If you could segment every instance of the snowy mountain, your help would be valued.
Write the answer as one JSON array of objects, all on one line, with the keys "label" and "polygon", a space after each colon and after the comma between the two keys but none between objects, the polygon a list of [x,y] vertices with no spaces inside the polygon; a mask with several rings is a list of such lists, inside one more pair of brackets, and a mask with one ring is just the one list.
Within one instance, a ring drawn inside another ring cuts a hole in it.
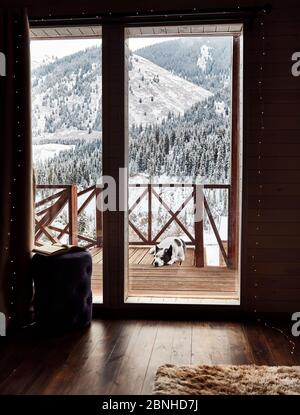
[{"label": "snowy mountain", "polygon": [[154,44],[138,50],[135,53],[142,57],[171,72],[182,78],[187,80],[208,90],[213,93],[222,92],[223,88],[227,86],[231,73],[232,39],[229,37],[184,37],[176,39]]},{"label": "snowy mountain", "polygon": [[129,124],[143,125],[148,124],[158,123],[168,116],[170,112],[177,116],[181,115],[195,103],[200,102],[213,95],[212,93],[203,88],[181,78],[162,68],[146,59],[136,55],[132,55],[130,63],[129,80]]},{"label": "snowy mountain", "polygon": [[[32,94],[33,136],[41,138],[46,134],[67,130],[92,132],[101,129],[101,97],[102,93],[100,52],[99,48],[91,48],[64,58],[56,60],[33,71],[32,83],[33,87]],[[204,100],[213,95],[209,91],[177,76],[142,57],[131,55],[129,69],[129,125],[136,124],[148,124],[160,122],[171,112],[177,115],[181,115],[194,104]]]},{"label": "snowy mountain", "polygon": [[[152,45],[130,54],[129,65],[129,88],[128,95],[130,120],[129,161],[130,175],[143,174],[150,176],[168,175],[182,179],[186,177],[197,178],[203,182],[227,182],[229,178],[230,122],[230,66],[231,38],[182,38]],[[51,171],[51,182],[75,183],[83,187],[95,183],[101,172],[101,95],[102,91],[101,78],[101,48],[93,47],[65,57],[33,70],[32,77],[33,135],[35,144],[44,144],[49,147],[36,147],[34,155],[36,170],[40,176],[39,180],[46,184],[50,179],[42,170]],[[78,173],[77,165],[81,165],[81,174]]]},{"label": "snowy mountain", "polygon": [[49,143],[50,144],[37,144],[33,146],[33,155],[34,159],[38,159],[41,163],[42,162],[50,158],[57,156],[62,151],[68,151],[74,149],[74,146],[70,145]]},{"label": "snowy mountain", "polygon": [[102,93],[101,74],[102,70],[101,63],[101,49],[94,47],[56,60],[48,65],[44,65],[32,71],[32,119],[33,137],[42,138],[45,133],[53,133],[62,130],[66,131],[75,130],[90,132],[93,130],[101,130],[101,98]]}]

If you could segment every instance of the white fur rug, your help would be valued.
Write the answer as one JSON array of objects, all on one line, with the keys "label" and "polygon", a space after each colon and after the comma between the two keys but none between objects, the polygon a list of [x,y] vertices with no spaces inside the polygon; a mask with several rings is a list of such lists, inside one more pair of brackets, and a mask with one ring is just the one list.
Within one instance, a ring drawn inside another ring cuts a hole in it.
[{"label": "white fur rug", "polygon": [[168,364],[160,366],[156,374],[154,388],[154,394],[159,394],[172,395],[176,394],[183,395],[277,395],[300,394],[300,366],[282,366],[276,367],[251,365],[229,366],[217,365],[209,366],[205,365],[195,366],[179,366]]}]

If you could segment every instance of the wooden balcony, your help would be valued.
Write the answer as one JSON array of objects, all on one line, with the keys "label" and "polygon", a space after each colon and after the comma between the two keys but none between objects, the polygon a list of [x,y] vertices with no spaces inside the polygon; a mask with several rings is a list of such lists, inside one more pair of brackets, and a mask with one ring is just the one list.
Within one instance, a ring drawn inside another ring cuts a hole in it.
[{"label": "wooden balcony", "polygon": [[[157,268],[152,265],[153,255],[149,254],[150,246],[129,246],[129,268],[128,289],[127,293],[129,301],[153,303],[154,302],[178,302],[184,298],[184,303],[190,302],[191,303],[200,300],[208,300],[216,303],[220,302],[237,303],[239,299],[239,280],[237,270],[228,269],[227,267],[207,266],[200,268],[195,266],[195,251],[194,247],[188,247],[187,252],[186,259],[182,265],[176,264]],[[93,276],[92,283],[93,293],[96,300],[101,301],[102,297],[102,248],[92,248],[91,252],[93,259]]]},{"label": "wooden balcony", "polygon": [[[173,301],[177,302],[184,298],[184,303],[202,300],[207,300],[211,302],[226,301],[239,301],[239,285],[238,272],[235,265],[236,260],[233,256],[235,251],[235,242],[231,235],[235,222],[233,212],[229,212],[228,234],[226,240],[222,240],[217,227],[210,207],[207,198],[203,195],[203,207],[216,239],[219,249],[219,261],[218,266],[210,266],[207,262],[206,248],[204,244],[203,221],[195,222],[193,230],[184,222],[180,215],[189,202],[194,201],[198,190],[197,185],[184,185],[187,193],[184,201],[175,209],[169,206],[157,190],[166,187],[175,189],[184,187],[182,185],[146,184],[129,184],[130,188],[139,188],[140,192],[130,205],[129,212],[129,222],[130,234],[128,260],[128,277],[127,292],[129,301],[160,302]],[[85,246],[90,249],[93,259],[93,274],[92,283],[95,301],[102,301],[102,248],[103,244],[102,229],[102,212],[96,209],[96,199],[102,190],[101,187],[93,186],[78,192],[75,185],[56,186],[46,185],[39,185],[36,189],[41,193],[36,202],[36,218],[35,241],[37,245],[42,244],[46,241],[53,243],[62,241]],[[152,262],[153,256],[149,254],[150,248],[160,240],[171,224],[175,224],[185,238],[187,245],[187,252],[186,259],[182,265],[177,264],[158,268],[153,267]],[[80,217],[92,202],[94,206],[95,230],[94,235],[85,235],[80,228]],[[153,207],[154,201],[167,211],[169,216],[168,220],[158,229],[153,227]],[[147,209],[145,223],[142,230],[132,214],[141,202],[146,200]],[[228,202],[230,202],[230,185],[219,185],[205,185],[203,189],[223,189],[228,195]],[[57,224],[59,216],[64,215],[65,221],[62,225],[60,220]]]}]

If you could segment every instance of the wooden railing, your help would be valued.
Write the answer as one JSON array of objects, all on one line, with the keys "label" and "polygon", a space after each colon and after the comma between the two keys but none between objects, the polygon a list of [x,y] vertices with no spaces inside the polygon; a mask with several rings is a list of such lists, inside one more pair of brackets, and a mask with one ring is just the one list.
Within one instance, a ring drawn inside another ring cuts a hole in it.
[{"label": "wooden railing", "polygon": [[[201,185],[193,184],[129,184],[129,188],[140,188],[144,189],[129,209],[129,225],[141,241],[131,242],[132,245],[155,245],[171,224],[175,222],[188,239],[186,245],[195,245],[195,265],[198,267],[203,267],[205,262],[204,257],[204,220],[194,221],[194,236],[189,230],[184,222],[180,220],[179,215],[192,199],[194,203],[194,206],[200,210],[204,207],[210,224],[217,241],[221,254],[226,265],[230,267],[231,259],[231,252],[226,252],[226,244],[228,248],[232,245],[228,243],[231,235],[227,235],[227,241],[222,241],[207,199],[203,191],[205,189],[225,189],[228,193],[228,202],[230,199],[230,185],[224,184]],[[190,192],[182,204],[175,210],[165,202],[157,190],[163,188],[179,188],[190,189]],[[146,196],[148,200],[148,206],[147,213],[148,217],[147,222],[148,227],[147,236],[143,235],[136,225],[130,219],[130,215]],[[152,223],[152,211],[153,197],[157,199],[163,208],[169,213],[170,217],[155,235]],[[196,206],[197,203],[203,203],[203,206]],[[197,201],[197,195],[203,195]],[[229,211],[229,223],[231,217]]]},{"label": "wooden railing", "polygon": [[[86,208],[90,204],[92,200],[98,196],[102,189],[95,185],[81,191],[77,192],[77,185],[37,185],[35,189],[42,191],[54,191],[54,193],[46,197],[35,203],[35,241],[36,245],[42,244],[41,240],[42,236],[52,243],[62,242],[63,237],[68,236],[68,242],[73,245],[77,245],[79,242],[84,243],[86,247],[98,246],[102,246],[102,214],[99,210],[95,209],[96,227],[96,239],[79,234],[78,229],[78,220],[79,216]],[[54,224],[64,210],[67,214],[67,222],[62,228]],[[81,200],[80,207],[78,201],[79,197]]]},{"label": "wooden railing", "polygon": [[[203,204],[203,206],[197,206],[199,210],[203,209],[206,213],[219,247],[220,253],[226,265],[230,267],[233,262],[232,256],[234,251],[229,230],[227,240],[223,241],[220,236],[208,201],[202,189],[222,189],[228,192],[228,203],[230,199],[230,185],[222,184],[203,185],[189,184],[129,184],[129,188],[141,188],[142,192],[133,202],[128,211],[129,225],[132,230],[138,237],[140,241],[128,241],[133,245],[153,245],[157,243],[171,224],[175,223],[188,240],[186,244],[195,246],[195,266],[204,267],[204,220],[194,221],[194,233],[189,230],[187,224],[180,219],[179,215],[190,202]],[[35,223],[35,242],[38,246],[46,239],[52,243],[61,242],[67,235],[69,244],[81,244],[87,247],[102,246],[103,242],[102,212],[97,209],[96,198],[103,189],[95,185],[78,192],[76,185],[36,185],[37,191],[54,191],[54,193],[36,202]],[[92,238],[78,233],[78,225],[79,215],[84,211],[95,197],[96,238]],[[175,210],[164,201],[158,190],[164,188],[182,188],[190,190],[182,204]],[[146,236],[132,220],[130,216],[144,198],[147,198],[147,229]],[[159,201],[160,205],[169,213],[170,217],[156,233],[152,218],[153,210],[152,206],[154,198]],[[67,214],[67,221],[62,227],[55,224],[59,216],[63,211]],[[228,208],[228,230],[232,229],[236,221]],[[196,195],[202,192],[202,197],[198,201]]]}]

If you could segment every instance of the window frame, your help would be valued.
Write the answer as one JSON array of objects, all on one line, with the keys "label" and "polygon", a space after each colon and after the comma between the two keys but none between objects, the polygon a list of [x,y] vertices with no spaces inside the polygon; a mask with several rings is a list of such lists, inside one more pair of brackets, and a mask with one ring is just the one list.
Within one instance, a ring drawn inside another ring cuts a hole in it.
[{"label": "window frame", "polygon": [[[126,78],[128,49],[126,28],[138,26],[115,22],[117,23],[102,24],[102,155],[103,175],[113,176],[117,184],[117,207],[120,199],[119,188],[119,169],[128,166],[128,115]],[[111,317],[115,311],[119,317],[120,310],[124,316],[135,316],[138,311],[144,317],[157,315],[161,317],[162,311],[167,316],[172,316],[174,311],[179,312],[183,315],[205,311],[220,313],[225,311],[232,312],[238,312],[243,307],[243,296],[240,297],[240,305],[236,305],[172,304],[150,304],[126,303],[126,290],[128,254],[127,232],[128,220],[127,211],[104,211],[103,216],[103,303],[93,303],[95,315],[105,315],[106,311]],[[240,285],[244,284],[241,262],[243,253],[241,247],[242,234],[244,221],[241,209],[244,191],[242,177],[242,163],[244,156],[242,152],[243,130],[242,118],[244,102],[242,98],[244,77],[241,69],[243,62],[243,40],[246,28],[242,20],[228,22],[242,24],[243,28],[241,33],[228,33],[233,36],[232,117],[232,141],[233,145],[232,158],[232,166],[237,172],[231,185],[235,192],[231,192],[230,207],[235,209],[238,218],[231,243],[234,249],[240,251],[235,266],[240,267]],[[168,26],[184,25],[189,26],[197,24],[223,24],[223,21],[204,22],[200,20],[192,22],[183,20],[163,23]],[[143,22],[142,27],[162,26],[162,21],[152,22],[148,24]],[[95,20],[94,24],[100,26],[99,21]],[[223,36],[222,32],[214,35]],[[231,196],[235,193],[236,197]]]}]

